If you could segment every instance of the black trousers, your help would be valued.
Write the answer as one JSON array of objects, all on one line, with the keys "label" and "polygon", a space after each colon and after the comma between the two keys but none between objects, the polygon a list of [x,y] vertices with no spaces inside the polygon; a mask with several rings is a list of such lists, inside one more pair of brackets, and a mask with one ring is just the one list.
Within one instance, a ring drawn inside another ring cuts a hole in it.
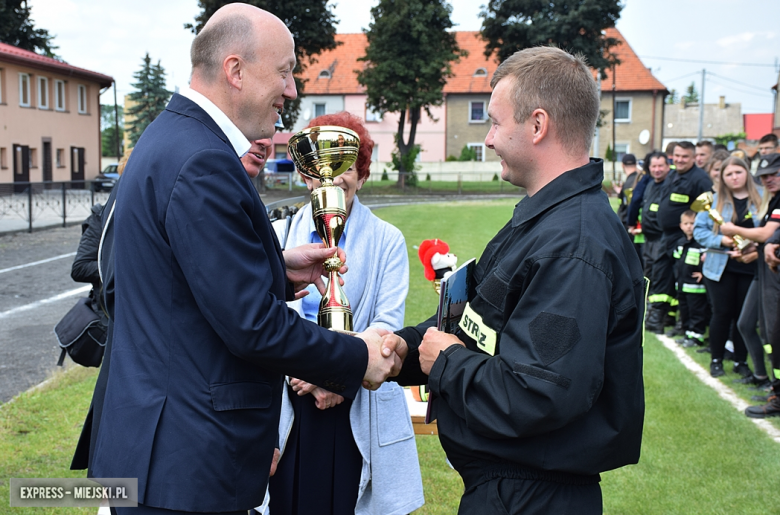
[{"label": "black trousers", "polygon": [[708,324],[710,320],[710,313],[709,304],[706,293],[693,293],[679,292],[679,311],[683,330],[690,331],[704,336]]},{"label": "black trousers", "polygon": [[560,482],[537,478],[529,478],[529,475],[508,470],[494,470],[485,474],[460,472],[464,481],[465,491],[458,510],[458,515],[481,515],[485,514],[498,515],[600,515],[603,511],[602,495],[597,474],[592,481],[575,482]]},{"label": "black trousers", "polygon": [[[712,352],[712,359],[722,360],[725,349],[725,344],[730,335],[732,324],[737,322],[747,295],[753,276],[748,274],[734,273],[725,270],[721,276],[720,281],[714,281],[705,277],[704,279],[707,289],[711,292],[712,310],[712,316],[710,324],[710,345]],[[745,362],[747,358],[747,348],[739,331],[733,331],[734,357],[734,362]]]},{"label": "black trousers", "polygon": [[667,252],[665,241],[661,239],[653,241],[647,240],[644,245],[644,252],[645,274],[650,281],[648,296],[648,302],[651,304],[667,304],[671,307],[676,306],[676,299],[674,267],[673,255]]}]

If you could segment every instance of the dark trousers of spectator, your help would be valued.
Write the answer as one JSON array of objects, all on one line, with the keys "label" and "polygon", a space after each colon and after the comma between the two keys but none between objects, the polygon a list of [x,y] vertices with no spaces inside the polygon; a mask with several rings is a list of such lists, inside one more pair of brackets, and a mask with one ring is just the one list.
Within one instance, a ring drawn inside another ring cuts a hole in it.
[{"label": "dark trousers of spectator", "polygon": [[679,294],[679,303],[678,308],[683,330],[700,335],[699,338],[703,337],[711,317],[707,296],[705,292],[697,293],[688,293],[682,290]]},{"label": "dark trousers of spectator", "polygon": [[765,362],[764,348],[762,340],[757,331],[759,308],[759,285],[758,280],[754,278],[748,290],[738,322],[737,326],[753,362],[753,370],[755,375],[759,377],[766,377],[767,373]]},{"label": "dark trousers of spectator", "polygon": [[[724,356],[725,344],[729,336],[732,324],[738,320],[749,288],[752,281],[752,276],[747,274],[733,273],[724,271],[719,281],[714,281],[705,277],[704,279],[707,289],[711,294],[712,308],[712,317],[710,323],[710,346],[712,353],[712,359],[722,361]],[[733,337],[734,349],[734,362],[745,362],[747,358],[747,349],[739,331],[734,331]]]}]

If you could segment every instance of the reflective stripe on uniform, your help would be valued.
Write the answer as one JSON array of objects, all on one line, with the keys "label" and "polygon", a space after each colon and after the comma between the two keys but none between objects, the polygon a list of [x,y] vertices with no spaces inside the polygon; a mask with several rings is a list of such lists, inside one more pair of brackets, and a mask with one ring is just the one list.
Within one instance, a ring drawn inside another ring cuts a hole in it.
[{"label": "reflective stripe on uniform", "polygon": [[682,290],[685,293],[697,294],[701,294],[706,293],[706,286],[703,284],[691,284],[683,283]]}]

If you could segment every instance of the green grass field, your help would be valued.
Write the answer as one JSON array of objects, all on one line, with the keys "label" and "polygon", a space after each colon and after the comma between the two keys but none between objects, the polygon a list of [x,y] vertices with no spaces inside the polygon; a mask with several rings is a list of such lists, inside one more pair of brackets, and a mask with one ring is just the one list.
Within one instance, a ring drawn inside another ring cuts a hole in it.
[{"label": "green grass field", "polygon": [[[602,474],[605,514],[755,514],[776,513],[778,480],[774,472],[780,460],[780,446],[693,376],[656,338],[648,334],[645,346],[646,413],[642,452],[639,464]],[[59,374],[44,388],[23,394],[14,401],[0,407],[0,477],[4,478],[0,490],[0,514],[24,515],[55,514],[94,514],[94,510],[80,509],[8,508],[8,477],[83,477],[83,472],[70,472],[68,467],[94,387],[97,371],[78,368]],[[417,323],[435,312],[437,297],[430,283],[424,279],[421,264],[413,247],[425,239],[438,237],[448,242],[461,262],[480,255],[489,239],[510,218],[514,200],[392,207],[378,210],[377,214],[402,229],[406,237],[410,259],[410,291],[406,309],[406,324]],[[459,476],[448,467],[436,436],[422,436],[417,438],[427,504],[415,514],[454,514],[463,487]],[[735,377],[729,367],[722,381],[729,386]],[[743,387],[733,389],[747,400],[751,392]],[[699,363],[707,364],[707,355],[691,353]]]}]

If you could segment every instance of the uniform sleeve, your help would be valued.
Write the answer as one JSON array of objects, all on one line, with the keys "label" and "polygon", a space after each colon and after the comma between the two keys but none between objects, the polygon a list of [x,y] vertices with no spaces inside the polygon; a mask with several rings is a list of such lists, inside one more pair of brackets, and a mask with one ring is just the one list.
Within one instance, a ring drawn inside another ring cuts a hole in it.
[{"label": "uniform sleeve", "polygon": [[636,186],[632,196],[632,200],[628,207],[627,222],[628,226],[636,226],[641,206],[642,206],[644,193],[649,182],[648,177],[650,176],[645,176]]},{"label": "uniform sleeve", "polygon": [[722,236],[718,233],[713,233],[713,222],[710,218],[707,212],[701,212],[696,215],[693,237],[702,246],[715,249],[722,248]]},{"label": "uniform sleeve", "polygon": [[166,231],[177,263],[203,316],[233,354],[269,370],[297,377],[352,398],[361,384],[368,360],[366,345],[357,338],[329,331],[301,318],[274,294],[286,280],[284,267],[278,264],[278,249],[265,213],[255,213],[262,207],[253,197],[243,178],[236,173],[235,156],[225,152],[206,151],[192,157],[183,168],[172,192],[165,219]]},{"label": "uniform sleeve", "polygon": [[773,244],[780,244],[780,228],[768,239],[767,239],[766,243]]},{"label": "uniform sleeve", "polygon": [[[499,340],[497,354],[492,356],[459,346],[451,346],[438,357],[431,371],[429,383],[432,392],[440,396],[471,430],[489,438],[519,438],[541,434],[561,428],[589,411],[598,397],[604,382],[605,352],[608,329],[620,323],[633,326],[639,311],[635,297],[611,309],[611,283],[604,272],[576,258],[545,258],[537,261],[527,275],[527,287],[511,312]],[[617,321],[621,313],[633,313],[621,322]],[[582,302],[582,292],[587,292],[587,302]]]},{"label": "uniform sleeve", "polygon": [[77,282],[90,283],[96,285],[100,283],[100,276],[98,270],[98,250],[102,229],[101,220],[102,206],[93,206],[91,213],[84,225],[85,225],[72,266],[71,275],[72,279]]}]

